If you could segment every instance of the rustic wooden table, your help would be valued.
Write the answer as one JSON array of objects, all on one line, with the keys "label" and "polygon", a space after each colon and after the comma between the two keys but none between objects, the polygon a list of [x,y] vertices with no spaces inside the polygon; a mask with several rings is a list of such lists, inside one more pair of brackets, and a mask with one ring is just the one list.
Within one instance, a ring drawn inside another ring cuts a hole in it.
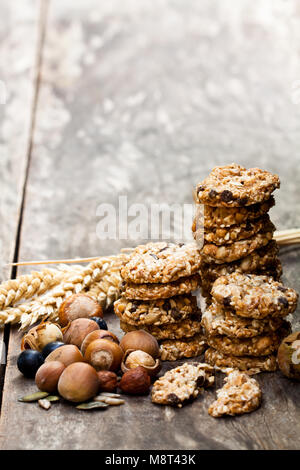
[{"label": "rustic wooden table", "polygon": [[[192,187],[207,174],[214,165],[235,161],[248,166],[258,166],[280,174],[282,184],[272,216],[279,229],[300,227],[300,175],[299,168],[300,68],[299,57],[300,7],[297,1],[242,0],[231,5],[221,0],[140,0],[100,2],[96,0],[59,1],[25,0],[19,3],[3,0],[0,6],[0,69],[1,91],[6,87],[6,96],[1,96],[1,153],[0,164],[1,200],[0,251],[2,280],[26,270],[10,271],[4,264],[14,260],[66,258],[117,253],[122,246],[137,244],[135,240],[101,241],[96,234],[96,208],[102,201],[117,205],[119,195],[127,194],[129,203],[192,203]],[[214,390],[207,393],[192,404],[180,410],[153,406],[148,397],[128,399],[128,405],[110,409],[104,413],[75,412],[73,407],[59,404],[46,412],[34,406],[17,403],[17,397],[34,389],[33,381],[23,379],[15,367],[21,338],[16,328],[6,328],[1,337],[1,375],[3,392],[1,414],[1,449],[295,449],[300,447],[300,387],[278,373],[258,375],[264,397],[261,409],[247,416],[216,420],[208,416],[207,409],[214,397]],[[293,246],[281,250],[285,282],[300,290],[299,248]],[[112,315],[107,319],[111,329],[118,332],[118,321]],[[293,327],[299,326],[299,317],[296,312]],[[218,377],[217,386],[221,386],[222,378]]]}]

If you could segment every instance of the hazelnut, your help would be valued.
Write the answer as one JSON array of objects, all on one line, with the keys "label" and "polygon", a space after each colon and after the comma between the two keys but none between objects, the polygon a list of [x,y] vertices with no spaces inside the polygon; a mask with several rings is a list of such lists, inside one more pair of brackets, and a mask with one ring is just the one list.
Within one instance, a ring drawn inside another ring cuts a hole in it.
[{"label": "hazelnut", "polygon": [[71,364],[77,362],[82,362],[84,361],[83,356],[79,349],[74,345],[64,345],[60,347],[59,347],[54,350],[46,357],[45,362],[47,363],[53,361],[57,361],[62,362],[65,366],[66,367]]},{"label": "hazelnut", "polygon": [[151,384],[151,380],[149,375],[143,367],[139,366],[139,367],[129,370],[125,372],[119,384],[119,388],[126,394],[138,395],[142,395],[148,393]]},{"label": "hazelnut", "polygon": [[139,350],[127,350],[124,356],[121,366],[122,372],[126,372],[131,369],[138,368],[136,367],[142,366],[147,372],[151,377],[156,376],[161,369],[161,362],[159,359],[155,359],[149,354],[143,351]]},{"label": "hazelnut", "polygon": [[84,339],[85,339],[88,334],[94,331],[99,331],[99,327],[95,321],[85,318],[79,318],[69,323],[70,324],[62,330],[64,335],[63,338],[65,344],[72,344],[80,348]]},{"label": "hazelnut", "polygon": [[123,351],[119,345],[112,341],[104,339],[96,339],[90,343],[86,350],[84,355],[84,359],[94,367],[97,371],[102,370],[108,370],[115,371],[119,370],[122,361],[123,355]]},{"label": "hazelnut", "polygon": [[104,392],[112,392],[116,389],[118,384],[118,380],[117,376],[114,372],[108,371],[99,371],[98,373],[97,371],[100,386],[99,391]]},{"label": "hazelnut", "polygon": [[59,318],[59,322],[61,326],[66,326],[75,319],[80,318],[103,317],[102,307],[92,298],[85,294],[80,293],[72,295],[65,300],[61,305],[58,312]]},{"label": "hazelnut", "polygon": [[62,373],[58,382],[58,390],[60,395],[67,400],[73,402],[84,402],[94,397],[98,393],[99,387],[99,383],[97,373],[91,365],[81,362],[77,362],[69,365]]},{"label": "hazelnut", "polygon": [[47,362],[42,365],[38,370],[35,377],[35,381],[37,386],[40,390],[45,392],[52,393],[56,392],[59,379],[62,373],[65,369],[65,365],[61,362],[57,361],[50,361],[52,362]]},{"label": "hazelnut", "polygon": [[128,350],[140,350],[146,352],[154,358],[159,357],[159,346],[157,341],[155,337],[154,337],[149,333],[143,330],[134,330],[124,335],[120,343],[120,345],[124,352]]},{"label": "hazelnut", "polygon": [[281,371],[286,377],[296,380],[300,380],[300,332],[294,332],[285,338],[282,342],[278,350],[277,358],[279,367]]},{"label": "hazelnut", "polygon": [[90,344],[92,342],[95,340],[100,339],[104,339],[112,341],[116,343],[117,344],[119,344],[119,341],[116,335],[109,331],[100,329],[92,332],[87,335],[82,343],[81,347],[81,351],[83,355],[84,355],[87,348]]}]

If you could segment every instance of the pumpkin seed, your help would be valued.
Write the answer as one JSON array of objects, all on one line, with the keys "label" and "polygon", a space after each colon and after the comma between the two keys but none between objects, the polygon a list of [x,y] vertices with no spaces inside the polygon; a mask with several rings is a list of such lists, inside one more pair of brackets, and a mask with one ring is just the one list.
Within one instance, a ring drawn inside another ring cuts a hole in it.
[{"label": "pumpkin seed", "polygon": [[77,409],[84,410],[89,410],[98,408],[101,409],[101,408],[103,409],[108,408],[109,404],[108,406],[106,403],[94,401],[92,402],[84,403],[77,406],[76,407]]},{"label": "pumpkin seed", "polygon": [[40,391],[32,394],[27,395],[18,399],[18,401],[23,402],[35,402],[41,399],[45,398],[49,396],[49,393]]},{"label": "pumpkin seed", "polygon": [[48,410],[51,406],[51,405],[50,401],[46,398],[44,399],[42,399],[38,400],[38,403],[40,407],[46,410]]},{"label": "pumpkin seed", "polygon": [[47,400],[50,402],[57,402],[61,399],[60,398],[59,396],[51,395],[47,397]]}]

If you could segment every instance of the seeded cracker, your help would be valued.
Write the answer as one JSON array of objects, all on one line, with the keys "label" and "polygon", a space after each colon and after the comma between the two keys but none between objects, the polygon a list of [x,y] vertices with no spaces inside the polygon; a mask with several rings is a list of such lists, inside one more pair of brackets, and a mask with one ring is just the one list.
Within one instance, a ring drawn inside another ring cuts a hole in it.
[{"label": "seeded cracker", "polygon": [[184,363],[184,364],[173,369],[167,372],[154,383],[151,395],[152,402],[157,404],[166,405],[171,405],[181,407],[184,402],[196,398],[202,389],[212,386],[214,382],[214,368],[207,364],[197,363],[193,364],[189,363]]}]

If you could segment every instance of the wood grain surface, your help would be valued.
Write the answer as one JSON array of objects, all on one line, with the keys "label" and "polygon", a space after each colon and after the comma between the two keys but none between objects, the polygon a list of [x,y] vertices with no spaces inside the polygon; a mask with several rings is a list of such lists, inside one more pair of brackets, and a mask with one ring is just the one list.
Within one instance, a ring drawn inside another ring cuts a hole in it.
[{"label": "wood grain surface", "polygon": [[[282,182],[271,216],[279,229],[300,227],[299,121],[300,111],[297,94],[297,82],[300,78],[299,58],[300,10],[298,2],[240,0],[232,10],[221,0],[186,1],[168,0],[114,0],[100,3],[96,0],[50,0],[44,45],[41,50],[42,64],[19,249],[19,260],[79,257],[117,253],[121,247],[136,245],[144,240],[100,240],[97,235],[97,207],[102,203],[110,203],[117,207],[119,195],[127,195],[129,204],[192,204],[192,188],[216,165],[234,161],[249,167],[257,166],[279,173]],[[1,418],[1,449],[297,449],[300,445],[299,385],[286,379],[279,373],[258,375],[263,392],[263,404],[257,412],[237,418],[212,419],[206,411],[216,395],[214,389],[200,396],[194,403],[179,410],[152,405],[149,397],[126,398],[126,405],[102,412],[84,413],[62,403],[55,405],[47,412],[31,404],[18,403],[17,398],[35,388],[33,382],[21,377],[16,367],[21,335],[15,330],[10,339]],[[300,291],[299,247],[282,248],[281,257],[284,267],[284,282]],[[111,314],[106,317],[110,328],[120,334],[118,320]],[[293,320],[294,327],[300,327],[299,310]],[[2,245],[7,250],[7,237],[0,232]],[[222,376],[218,375],[215,389],[222,385]],[[6,250],[2,259],[10,258]]]},{"label": "wood grain surface", "polygon": [[[21,9],[15,8],[12,2],[6,1],[1,2],[0,9],[0,79],[1,83],[0,110],[0,178],[1,184],[0,207],[0,277],[1,281],[12,277],[13,271],[7,264],[14,261],[15,252],[19,248],[17,240],[22,211],[23,196],[30,150],[37,75],[37,56],[39,48],[38,39],[38,1],[24,0]],[[0,394],[2,390],[6,361],[7,338],[4,339],[4,329],[0,333]],[[6,336],[9,329],[7,327]]]}]

